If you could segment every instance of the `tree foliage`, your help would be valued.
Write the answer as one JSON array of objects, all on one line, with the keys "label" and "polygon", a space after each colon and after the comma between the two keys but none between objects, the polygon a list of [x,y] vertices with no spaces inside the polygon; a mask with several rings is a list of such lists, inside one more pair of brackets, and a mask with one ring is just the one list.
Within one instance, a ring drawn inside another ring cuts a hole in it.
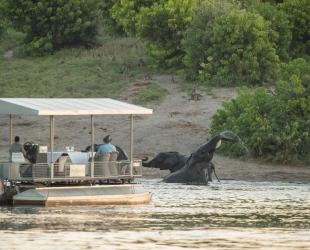
[{"label": "tree foliage", "polygon": [[185,53],[181,45],[183,39],[188,25],[191,21],[193,15],[192,8],[195,4],[196,0],[181,0],[177,1],[171,0],[166,1],[161,1],[161,3],[155,3],[150,7],[142,7],[138,16],[136,25],[137,35],[140,39],[146,43],[146,54],[148,55],[150,64],[155,68],[166,69],[179,69],[183,67],[183,63],[182,61]]},{"label": "tree foliage", "polygon": [[267,3],[262,3],[256,4],[247,8],[252,12],[257,13],[263,17],[266,22],[267,20],[270,24],[270,29],[268,33],[268,37],[271,43],[274,43],[277,55],[278,55],[280,60],[286,62],[290,59],[290,46],[292,38],[292,34],[291,30],[292,26],[289,21],[287,17],[285,12],[276,6],[272,6],[271,4]]},{"label": "tree foliage", "polygon": [[6,20],[5,22],[3,11],[4,11],[3,8],[1,0],[0,3],[0,40],[2,39],[6,31],[7,27]]},{"label": "tree foliage", "polygon": [[310,55],[310,5],[309,0],[285,0],[281,5],[280,3],[280,8],[285,12],[289,20],[293,26],[292,31],[292,37],[291,50],[295,58],[303,54],[307,54]]},{"label": "tree foliage", "polygon": [[[271,82],[274,78],[274,72],[278,66],[279,60],[274,45],[269,39],[270,23],[264,20],[262,16],[258,14],[249,12],[244,9],[240,9],[223,2],[211,1],[208,3],[204,3],[198,7],[195,13],[194,18],[187,33],[187,37],[184,42],[185,49],[187,53],[185,61],[186,65],[190,68],[189,73],[184,73],[189,77],[193,77],[193,68],[200,64],[199,73],[196,77],[202,82],[206,82],[210,85],[234,86],[237,85],[253,85]],[[195,56],[198,52],[201,56],[197,58]],[[196,49],[192,44],[199,45]],[[194,41],[197,37],[199,41]],[[212,12],[209,10],[211,5]],[[197,48],[199,52],[195,51]]]},{"label": "tree foliage", "polygon": [[261,3],[261,0],[227,0],[227,1],[237,5],[241,7],[242,8],[247,8],[247,7]]},{"label": "tree foliage", "polygon": [[49,54],[65,46],[80,44],[87,40],[92,38],[96,35],[97,29],[98,7],[100,3],[100,0],[54,0],[46,1],[24,0],[2,0],[3,8],[7,17],[10,18],[14,28],[19,31],[24,32],[26,35],[21,48],[21,53],[28,55],[40,55]]},{"label": "tree foliage", "polygon": [[2,39],[6,31],[6,23],[2,20],[0,20],[0,39]]},{"label": "tree foliage", "polygon": [[110,10],[112,18],[116,21],[117,28],[118,27],[122,27],[126,34],[130,36],[135,36],[136,34],[136,28],[137,16],[140,12],[141,7],[150,7],[155,3],[161,1],[159,0],[138,0],[140,1],[134,0],[110,0],[112,1],[109,1],[114,3]]},{"label": "tree foliage", "polygon": [[184,74],[187,79],[192,80],[196,80],[198,77],[198,72],[202,72],[204,68],[201,66],[207,59],[211,60],[210,54],[208,50],[212,45],[211,39],[214,35],[214,27],[216,23],[216,18],[219,16],[225,16],[233,7],[233,5],[227,2],[223,1],[221,2],[209,0],[199,4],[194,10],[194,16],[186,32],[185,37],[182,42],[182,45],[186,54],[184,58],[184,65],[186,66],[186,70],[184,70]]},{"label": "tree foliage", "polygon": [[101,3],[101,7],[100,7],[102,14],[103,24],[106,33],[114,37],[122,36],[126,36],[126,34],[124,30],[122,25],[118,24],[116,20],[112,17],[112,15],[111,11],[114,4],[115,3],[111,0],[102,0]]},{"label": "tree foliage", "polygon": [[[238,97],[229,101],[223,103],[223,109],[218,110],[212,117],[211,128],[211,133],[215,135],[227,130],[231,130],[238,134],[249,150],[253,157],[261,157],[277,163],[297,163],[300,161],[310,163],[310,155],[308,149],[310,145],[309,127],[310,123],[310,101],[309,90],[310,66],[304,59],[298,59],[286,64],[282,63],[278,71],[278,76],[280,80],[277,82],[274,94],[267,93],[263,88],[258,88],[252,93],[245,87],[241,88],[237,88]],[[233,156],[240,156],[242,153],[238,146],[225,144],[222,148],[223,152]]]}]

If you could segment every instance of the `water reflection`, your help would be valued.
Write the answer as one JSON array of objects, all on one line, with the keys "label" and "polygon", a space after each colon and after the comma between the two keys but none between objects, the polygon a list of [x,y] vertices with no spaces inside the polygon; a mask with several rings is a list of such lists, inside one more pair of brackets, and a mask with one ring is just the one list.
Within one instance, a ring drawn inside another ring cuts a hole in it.
[{"label": "water reflection", "polygon": [[14,207],[10,206],[0,207],[0,225],[1,235],[7,239],[12,238],[13,242],[6,240],[3,247],[14,249],[24,249],[25,244],[46,244],[42,249],[58,249],[62,245],[70,249],[90,249],[102,246],[102,242],[111,249],[156,249],[202,248],[209,247],[228,249],[255,246],[256,249],[276,249],[280,247],[287,249],[306,249],[309,243],[310,235],[310,199],[309,195],[310,187],[305,184],[270,182],[255,183],[251,182],[229,181],[214,182],[207,186],[203,185],[199,186],[163,183],[158,180],[152,180],[140,179],[146,189],[153,193],[150,205],[136,206],[74,207],[61,207],[51,208],[27,206]]}]

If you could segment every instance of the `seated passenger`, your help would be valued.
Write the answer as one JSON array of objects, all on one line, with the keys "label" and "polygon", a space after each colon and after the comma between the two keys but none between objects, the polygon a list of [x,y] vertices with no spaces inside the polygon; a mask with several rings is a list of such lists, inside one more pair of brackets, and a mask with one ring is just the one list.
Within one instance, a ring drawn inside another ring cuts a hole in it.
[{"label": "seated passenger", "polygon": [[116,151],[116,147],[113,145],[109,143],[112,141],[112,137],[109,135],[107,135],[103,140],[104,144],[100,145],[100,146],[97,151],[95,155],[97,157],[98,157],[103,154],[107,152],[111,152]]},{"label": "seated passenger", "polygon": [[12,161],[12,153],[22,152],[24,157],[25,157],[26,153],[22,144],[20,144],[20,138],[19,136],[15,136],[14,143],[12,144],[11,145],[9,149],[10,157],[10,161]]}]

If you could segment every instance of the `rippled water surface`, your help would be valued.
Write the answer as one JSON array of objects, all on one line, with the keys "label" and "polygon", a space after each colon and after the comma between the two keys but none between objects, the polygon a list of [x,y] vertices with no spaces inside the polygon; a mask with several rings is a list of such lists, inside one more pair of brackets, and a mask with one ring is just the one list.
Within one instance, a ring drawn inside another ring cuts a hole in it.
[{"label": "rippled water surface", "polygon": [[156,180],[139,179],[146,189],[153,193],[150,205],[119,207],[58,207],[52,208],[24,206],[14,207],[0,207],[0,220],[1,240],[0,249],[133,249],[207,249],[310,249],[310,185],[304,184],[273,182],[251,182],[229,181],[214,182],[208,185],[190,185],[166,184]]}]

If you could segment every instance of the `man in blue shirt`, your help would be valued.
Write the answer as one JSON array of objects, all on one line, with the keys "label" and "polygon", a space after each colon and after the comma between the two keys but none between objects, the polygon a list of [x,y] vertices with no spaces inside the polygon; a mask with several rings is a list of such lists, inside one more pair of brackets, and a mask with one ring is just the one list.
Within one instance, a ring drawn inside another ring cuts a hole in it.
[{"label": "man in blue shirt", "polygon": [[95,156],[99,156],[98,157],[103,154],[107,152],[110,152],[117,151],[115,146],[109,143],[112,141],[112,137],[109,135],[107,135],[103,140],[104,144],[101,145],[98,149],[95,155]]}]

